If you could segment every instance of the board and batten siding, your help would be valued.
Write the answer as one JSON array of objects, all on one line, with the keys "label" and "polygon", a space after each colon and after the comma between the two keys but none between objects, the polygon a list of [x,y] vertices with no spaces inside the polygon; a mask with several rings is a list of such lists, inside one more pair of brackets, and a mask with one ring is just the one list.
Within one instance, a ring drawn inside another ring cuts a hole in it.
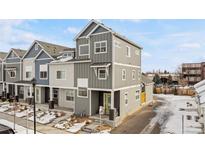
[{"label": "board and batten siding", "polygon": [[[53,87],[74,87],[74,64],[72,63],[69,63],[65,64],[49,64],[49,77],[50,75],[49,81],[49,85]],[[66,76],[65,80],[60,80],[56,79],[57,74],[55,73],[58,71],[65,71],[66,75]]]},{"label": "board and batten siding", "polygon": [[15,78],[11,78],[9,74],[9,71],[6,70],[4,71],[5,75],[5,81],[7,82],[11,82],[12,83],[20,80],[20,66],[21,68],[20,63],[15,63],[17,64],[13,63],[15,64],[6,64],[4,65],[6,69],[7,68],[16,68],[16,74]]},{"label": "board and batten siding", "polygon": [[36,44],[38,43],[34,43],[33,45],[24,58],[31,58],[36,57],[38,53],[42,50],[41,46],[38,45],[38,50],[35,50],[35,44]]},{"label": "board and batten siding", "polygon": [[94,28],[95,28],[97,24],[93,22],[93,23],[89,25],[86,29],[80,36],[80,37],[87,36],[93,29]]},{"label": "board and batten siding", "polygon": [[89,59],[90,56],[88,55],[81,55],[80,57],[79,52],[79,46],[82,45],[89,44],[89,40],[86,38],[80,38],[76,40],[76,59],[80,59],[78,60],[85,59]]},{"label": "board and batten siding", "polygon": [[[114,44],[115,57],[114,59],[115,61],[113,62],[127,64],[131,65],[140,66],[141,66],[141,51],[140,49],[125,41],[115,36],[113,36]],[[127,57],[126,55],[126,51],[127,49],[126,48],[127,46],[130,47],[130,53],[131,53],[130,57]],[[117,44],[119,45],[116,45]]]}]

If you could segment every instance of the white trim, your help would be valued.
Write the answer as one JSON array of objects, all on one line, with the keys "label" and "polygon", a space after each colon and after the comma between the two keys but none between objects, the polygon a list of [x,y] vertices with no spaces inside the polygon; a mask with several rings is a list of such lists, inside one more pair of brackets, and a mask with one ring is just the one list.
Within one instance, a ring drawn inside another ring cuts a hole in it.
[{"label": "white trim", "polygon": [[105,31],[107,32],[103,32],[92,34],[89,36],[101,35],[101,34],[112,33],[109,31]]},{"label": "white trim", "polygon": [[[51,87],[53,88],[64,89],[71,89],[76,90],[78,88],[76,87],[65,87],[52,85],[48,85],[48,87],[52,88]],[[42,85],[42,86],[46,86],[44,85]],[[39,86],[39,85],[38,84],[38,86]],[[41,85],[40,85],[40,86],[41,86]]]},{"label": "white trim", "polygon": [[[130,58],[131,56],[131,48],[128,46],[126,46],[126,57]],[[128,56],[127,53],[127,48],[129,52],[128,51]]]},{"label": "white trim", "polygon": [[12,64],[19,64],[21,62],[17,62],[7,63],[6,62],[3,64],[7,65]]},{"label": "white trim", "polygon": [[[37,59],[42,52],[46,52],[44,53],[50,57],[50,59],[55,60],[55,59],[42,48],[39,52],[34,58],[34,60],[38,60]],[[43,58],[42,57],[42,59],[43,59]]]},{"label": "white trim", "polygon": [[98,23],[90,32],[90,33],[87,34],[86,38],[87,38],[99,27]]},{"label": "white trim", "polygon": [[[9,77],[13,79],[16,78],[16,70],[8,70],[7,72],[9,75]],[[13,71],[15,75],[14,77],[11,77],[11,73],[10,75],[11,72],[12,71]]]},{"label": "white trim", "polygon": [[[77,97],[82,98],[88,98],[88,88],[84,87],[78,87],[77,90]],[[87,89],[87,96],[79,96],[79,88]]]},{"label": "white trim", "polygon": [[35,44],[34,49],[36,52],[39,48],[38,44]]},{"label": "white trim", "polygon": [[[98,72],[97,77],[98,75],[98,80],[107,80],[107,76],[108,76],[106,69],[107,68],[98,68]],[[105,72],[105,78],[100,78],[100,70],[104,70]]]},{"label": "white trim", "polygon": [[[13,50],[13,49],[12,47],[4,59],[5,60],[6,60],[10,53],[13,51],[19,59],[21,59],[17,53]],[[13,58],[8,58],[11,59],[15,59]],[[16,58],[16,57],[15,56],[15,58]]]},{"label": "white trim", "polygon": [[114,41],[114,37],[112,34],[112,90],[114,90],[115,86],[115,67],[114,63],[115,59],[115,52]]},{"label": "white trim", "polygon": [[[67,77],[66,72],[65,70],[57,70],[55,71],[56,73],[56,80],[66,80],[66,75]],[[58,71],[63,72],[65,72],[65,78],[61,79],[58,79],[57,77],[57,73]]]},{"label": "white trim", "polygon": [[108,65],[104,65],[92,66],[89,67],[93,68],[101,68],[104,67],[102,68],[106,67],[106,68],[110,66],[112,64],[110,63],[106,64]]},{"label": "white trim", "polygon": [[127,64],[120,63],[114,62],[114,65],[117,65],[129,67],[141,68],[141,66],[139,66]]},{"label": "white trim", "polygon": [[89,102],[89,106],[90,104],[89,109],[89,114],[91,117],[92,114],[91,109],[92,111],[92,107],[91,104],[92,106],[92,101],[91,90],[89,90],[89,97],[90,95],[89,99],[90,97]]},{"label": "white trim", "polygon": [[36,61],[43,60],[50,60],[48,59],[54,60],[50,58],[42,58],[40,59],[35,59]]},{"label": "white trim", "polygon": [[[68,102],[75,102],[75,90],[73,89],[65,89],[65,98],[66,96],[65,101]],[[69,90],[73,92],[73,101],[69,100],[67,100],[67,91],[69,91]]]},{"label": "white trim", "polygon": [[78,61],[64,62],[59,62],[61,63],[57,62],[54,62],[54,61],[50,63],[47,64],[49,65],[59,65],[57,64],[63,65],[77,63],[88,63],[92,61],[90,60],[80,60]]},{"label": "white trim", "polygon": [[[107,46],[107,40],[102,40],[104,41],[100,41],[94,42],[94,53],[97,54],[102,54],[107,53],[107,49],[108,51]],[[100,51],[101,49],[101,43],[105,43],[106,45],[106,51],[103,52],[99,51],[101,52],[96,52],[96,44],[99,43],[100,43]]]},{"label": "white trim", "polygon": [[[122,69],[122,73],[121,76],[122,74],[121,78],[124,82],[126,79],[126,69]],[[125,76],[125,78],[122,77]],[[124,74],[124,72],[125,72],[125,73]]]},{"label": "white trim", "polygon": [[[42,80],[48,80],[48,73],[49,75],[48,70],[48,64],[40,64],[39,67],[39,79]],[[41,71],[40,68],[41,65],[46,65],[47,69],[47,71]],[[47,73],[47,77],[45,78],[41,78],[41,72],[46,72]]]},{"label": "white trim", "polygon": [[114,91],[123,90],[131,88],[140,88],[140,84],[136,85],[130,86],[119,88],[114,89]]},{"label": "white trim", "polygon": [[[90,49],[89,45],[90,47],[89,43],[87,44],[82,44],[78,46],[78,52],[79,50],[78,56],[89,56],[90,52],[89,49]],[[80,47],[82,46],[88,46],[88,54],[81,54],[80,51]]]},{"label": "white trim", "polygon": [[113,90],[111,89],[105,89],[101,88],[103,89],[99,88],[88,88],[88,90],[97,91],[102,91],[111,92]]}]

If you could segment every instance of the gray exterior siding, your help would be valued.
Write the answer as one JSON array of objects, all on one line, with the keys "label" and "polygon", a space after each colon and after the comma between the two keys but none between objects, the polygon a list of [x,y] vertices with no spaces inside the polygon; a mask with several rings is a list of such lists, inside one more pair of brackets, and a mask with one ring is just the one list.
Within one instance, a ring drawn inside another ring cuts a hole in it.
[{"label": "gray exterior siding", "polygon": [[105,32],[109,31],[104,28],[100,26],[101,27],[99,27],[91,34],[103,33],[101,32]]},{"label": "gray exterior siding", "polygon": [[50,58],[45,52],[41,52],[43,53],[40,53],[40,55],[38,55],[37,59]]},{"label": "gray exterior siding", "polygon": [[5,60],[6,63],[14,63],[22,61],[17,57],[16,58],[8,59]]},{"label": "gray exterior siding", "polygon": [[35,50],[35,44],[36,44],[35,42],[29,51],[24,58],[32,58],[37,56],[37,54],[43,49],[39,46],[38,45],[38,50]]},{"label": "gray exterior siding", "polygon": [[79,46],[85,44],[89,44],[89,40],[85,38],[79,38],[81,39],[77,39],[76,42],[76,59],[88,59],[91,57],[87,55],[83,56],[79,56]]},{"label": "gray exterior siding", "polygon": [[90,64],[92,63],[75,63],[74,66],[74,86],[77,87],[77,79],[80,78],[88,78],[88,87],[91,88],[96,88],[107,89],[111,89],[112,83],[111,85],[112,81],[112,74],[111,67],[109,67],[109,75],[107,79],[108,80],[98,80],[97,76],[96,76],[93,68],[90,68]]},{"label": "gray exterior siding", "polygon": [[47,75],[47,79],[40,79],[40,65],[45,64],[47,64],[51,62],[53,60],[49,59],[45,59],[47,60],[36,60],[35,63],[35,73],[36,83],[42,85],[49,85],[49,65],[48,68]]},{"label": "gray exterior siding", "polygon": [[87,28],[80,36],[80,37],[85,36],[87,36],[93,29],[97,24],[96,23],[92,23],[91,25],[87,27]]},{"label": "gray exterior siding", "polygon": [[[13,67],[16,68],[16,77],[14,78],[10,78],[10,74],[9,76],[8,71],[5,70],[4,73],[5,71],[5,81],[7,82],[11,82],[11,83],[21,80],[20,78],[20,63],[16,63],[18,64],[5,64],[5,68],[9,68]],[[22,69],[21,67],[21,71]],[[22,64],[21,66],[22,67]]]},{"label": "gray exterior siding", "polygon": [[4,67],[3,69],[2,62],[0,60],[0,82],[3,81],[2,77],[3,71]]}]

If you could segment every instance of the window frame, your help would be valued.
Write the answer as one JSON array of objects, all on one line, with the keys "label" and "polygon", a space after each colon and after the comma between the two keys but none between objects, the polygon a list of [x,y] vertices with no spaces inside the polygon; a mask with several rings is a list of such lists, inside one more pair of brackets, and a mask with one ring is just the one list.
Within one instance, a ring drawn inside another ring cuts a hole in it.
[{"label": "window frame", "polygon": [[[130,59],[131,55],[131,48],[128,46],[126,46],[126,57],[129,57]],[[128,49],[128,50],[127,51],[127,49]],[[130,52],[127,52],[128,51]],[[128,53],[130,54],[127,54]]]},{"label": "window frame", "polygon": [[[57,70],[56,72],[56,80],[66,80],[66,71],[62,70]],[[65,73],[65,77],[63,78],[58,78],[58,73],[57,72],[64,72]]]},{"label": "window frame", "polygon": [[[41,71],[40,67],[41,69],[41,65],[40,64],[39,67],[39,79],[42,80],[47,80],[48,78],[48,65],[46,64],[42,64],[42,65],[46,65],[47,69],[47,71],[46,71]],[[43,78],[42,79],[41,74],[43,72],[45,73],[46,72],[46,77],[47,78]]]},{"label": "window frame", "polygon": [[[15,78],[16,78],[16,70],[12,70],[8,71],[10,78]],[[11,74],[13,71],[14,75],[13,77],[11,75]]]},{"label": "window frame", "polygon": [[[65,100],[68,102],[74,102],[75,100],[75,94],[74,90],[67,89],[66,92],[65,96]],[[69,94],[71,94],[71,91],[73,96],[69,96],[69,97],[73,97],[73,100],[67,100],[68,93]]]},{"label": "window frame", "polygon": [[[81,98],[88,98],[88,88],[85,87],[78,87],[77,92],[77,96]],[[80,88],[82,89],[86,89],[87,96],[83,96],[79,95]]]},{"label": "window frame", "polygon": [[[103,40],[105,41],[100,41],[94,42],[94,53],[96,54],[100,54],[107,53],[107,49],[108,51],[107,46],[107,40]],[[101,43],[105,43],[106,50],[103,52],[101,52],[101,47],[102,49],[101,44]],[[96,52],[96,44],[97,44],[100,43],[100,52]]]},{"label": "window frame", "polygon": [[[122,69],[122,79],[124,82],[126,80],[126,69]],[[125,77],[124,79],[123,77],[124,75]],[[123,73],[124,71],[125,73]]]},{"label": "window frame", "polygon": [[[32,75],[32,72],[30,71],[26,71],[25,73],[25,77],[26,79],[30,79]],[[30,73],[30,77],[27,77],[27,73]]]},{"label": "window frame", "polygon": [[[79,56],[89,56],[90,54],[90,44],[82,44],[81,45],[80,44],[78,48],[79,48]],[[81,48],[79,47],[83,47],[81,46],[88,46],[88,54],[81,54]]]},{"label": "window frame", "polygon": [[[101,80],[107,80],[107,77],[106,68],[98,68],[98,79]],[[105,71],[105,78],[101,78],[100,75],[100,71],[103,70]]]}]

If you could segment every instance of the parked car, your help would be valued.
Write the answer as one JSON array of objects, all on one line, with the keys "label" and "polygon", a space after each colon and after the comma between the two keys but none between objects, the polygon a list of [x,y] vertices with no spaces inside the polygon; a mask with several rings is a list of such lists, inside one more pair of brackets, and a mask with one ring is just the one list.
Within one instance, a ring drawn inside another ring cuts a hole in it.
[{"label": "parked car", "polygon": [[15,134],[14,130],[11,128],[7,126],[0,124],[0,134]]}]

